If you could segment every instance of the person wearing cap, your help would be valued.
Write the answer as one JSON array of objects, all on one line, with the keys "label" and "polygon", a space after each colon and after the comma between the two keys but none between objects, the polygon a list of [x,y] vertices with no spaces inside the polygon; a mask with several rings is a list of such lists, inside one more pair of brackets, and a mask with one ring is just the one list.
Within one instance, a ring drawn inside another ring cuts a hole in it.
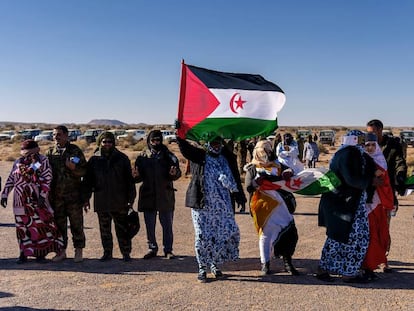
[{"label": "person wearing cap", "polygon": [[211,272],[217,279],[224,275],[217,265],[239,259],[239,251],[240,233],[233,212],[231,198],[232,194],[238,204],[245,204],[247,200],[242,187],[236,155],[223,146],[222,138],[214,134],[207,135],[205,149],[193,145],[182,137],[176,137],[181,152],[184,157],[191,161],[191,170],[192,176],[186,193],[185,206],[190,207],[195,234],[195,253],[198,265],[198,281],[204,284],[207,280],[207,267],[209,266]]},{"label": "person wearing cap", "polygon": [[369,231],[366,207],[366,191],[369,186],[382,183],[382,178],[375,175],[376,167],[374,161],[363,149],[365,134],[357,130],[352,130],[345,135],[341,146],[336,152],[330,162],[329,169],[340,179],[341,183],[333,192],[322,193],[319,205],[318,225],[326,228],[327,238],[322,250],[317,272],[315,276],[322,281],[334,281],[331,274],[340,275],[345,283],[363,283],[368,282],[369,278],[361,273],[361,266],[367,251],[369,239]]},{"label": "person wearing cap", "polygon": [[81,181],[86,172],[86,159],[81,149],[76,144],[71,144],[69,140],[67,127],[63,125],[59,125],[53,129],[53,137],[56,144],[48,150],[46,154],[52,167],[53,176],[50,194],[50,200],[54,213],[56,223],[64,239],[64,248],[61,253],[56,255],[52,260],[55,262],[63,261],[67,256],[66,251],[68,243],[68,220],[72,237],[73,246],[75,250],[74,262],[83,262],[83,249],[85,246],[85,240],[83,210],[83,204],[81,196]]},{"label": "person wearing cap", "polygon": [[372,157],[376,165],[376,170],[375,175],[382,178],[384,183],[370,186],[367,190],[367,196],[366,209],[368,214],[369,230],[369,243],[366,255],[363,264],[364,273],[370,278],[374,279],[378,278],[374,271],[382,265],[387,265],[387,259],[386,255],[390,241],[389,232],[389,228],[387,220],[387,212],[393,209],[393,191],[390,182],[387,170],[387,164],[384,156],[377,142],[377,136],[371,132],[366,134],[365,145],[365,152]]},{"label": "person wearing cap", "polygon": [[94,210],[98,216],[100,232],[103,249],[103,255],[99,261],[110,261],[113,257],[113,239],[111,230],[112,222],[114,222],[115,230],[120,250],[124,261],[130,261],[131,245],[131,240],[128,230],[128,214],[129,210],[132,206],[136,196],[135,184],[133,178],[131,164],[127,155],[118,150],[115,146],[115,136],[110,132],[106,131],[101,133],[97,140],[97,148],[92,156],[87,163],[87,171],[82,183],[82,189],[85,209],[89,209],[89,200],[94,192]]},{"label": "person wearing cap", "polygon": [[175,190],[173,184],[174,181],[181,177],[181,172],[178,159],[163,143],[163,136],[161,130],[151,130],[147,137],[147,149],[142,151],[136,158],[133,174],[136,183],[141,183],[139,190],[138,211],[144,213],[144,220],[146,228],[148,251],[143,258],[148,259],[156,257],[158,250],[158,245],[156,237],[156,220],[157,214],[162,227],[163,247],[164,258],[174,259],[173,248],[173,220],[175,205]]},{"label": "person wearing cap", "polygon": [[278,144],[276,148],[276,156],[279,162],[284,165],[291,168],[295,175],[304,169],[304,167],[299,158],[299,151],[297,142],[293,138],[293,136],[289,133],[285,133],[283,136],[283,141]]},{"label": "person wearing cap", "polygon": [[13,203],[13,211],[15,216],[16,230],[20,251],[20,255],[17,261],[18,265],[27,262],[29,256],[36,257],[36,261],[42,263],[46,262],[45,256],[51,252],[59,253],[64,245],[62,236],[60,234],[53,217],[53,211],[50,205],[48,197],[52,178],[52,172],[50,164],[47,157],[39,153],[40,149],[37,143],[33,140],[25,140],[21,146],[21,156],[14,163],[11,171],[6,181],[5,186],[1,194],[1,205],[6,209],[8,196],[14,188]]},{"label": "person wearing cap", "polygon": [[[382,121],[374,119],[367,122],[366,130],[373,133],[377,136],[377,140],[386,160],[387,166],[387,170],[393,192],[394,208],[387,214],[389,226],[391,221],[391,216],[395,216],[398,209],[399,201],[398,203],[397,193],[400,195],[404,195],[406,189],[405,184],[405,180],[407,176],[407,164],[403,152],[402,145],[394,137],[387,135],[383,135],[383,129],[384,127]],[[383,267],[383,272],[392,272],[392,269],[387,265]],[[391,245],[391,239],[390,241],[387,254],[389,252]]]}]

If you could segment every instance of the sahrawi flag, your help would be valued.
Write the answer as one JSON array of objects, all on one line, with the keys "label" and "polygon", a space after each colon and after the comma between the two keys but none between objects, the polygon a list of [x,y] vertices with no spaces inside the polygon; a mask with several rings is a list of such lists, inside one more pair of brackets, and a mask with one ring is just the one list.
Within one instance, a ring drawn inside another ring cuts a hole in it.
[{"label": "sahrawi flag", "polygon": [[182,67],[178,116],[178,137],[196,140],[208,140],[209,137],[218,136],[235,140],[241,140],[257,136],[268,136],[277,129],[277,113],[283,108],[286,98],[284,92],[275,84],[266,80],[261,75],[220,72],[197,67],[182,63]]},{"label": "sahrawi flag", "polygon": [[273,184],[278,186],[282,189],[291,192],[303,195],[316,195],[331,191],[338,187],[341,183],[339,179],[335,173],[325,168],[313,168],[305,169],[301,171],[296,175],[292,176],[288,181],[283,180],[281,181],[273,182]]}]

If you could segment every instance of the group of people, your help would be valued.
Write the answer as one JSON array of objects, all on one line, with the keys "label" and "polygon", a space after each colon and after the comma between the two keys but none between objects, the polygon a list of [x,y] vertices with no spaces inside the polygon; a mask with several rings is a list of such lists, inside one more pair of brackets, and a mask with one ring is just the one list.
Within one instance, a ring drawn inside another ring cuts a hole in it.
[{"label": "group of people", "polygon": [[124,261],[131,261],[131,237],[128,225],[128,213],[132,209],[136,194],[135,183],[141,183],[138,208],[144,215],[148,241],[149,253],[143,257],[147,259],[155,256],[158,250],[155,234],[155,225],[157,210],[163,230],[164,255],[173,259],[172,247],[173,239],[172,225],[175,199],[172,182],[181,176],[178,159],[162,144],[162,133],[158,130],[150,131],[147,140],[147,149],[138,155],[133,169],[129,157],[115,147],[115,137],[111,132],[105,131],[97,138],[97,148],[88,161],[79,147],[69,141],[67,126],[59,125],[53,131],[53,136],[56,143],[45,155],[40,154],[40,148],[35,140],[25,140],[21,146],[21,155],[14,163],[1,194],[1,205],[6,208],[9,195],[14,188],[13,205],[20,253],[17,263],[21,264],[27,262],[28,257],[35,257],[37,262],[48,262],[45,258],[48,253],[56,253],[51,261],[58,262],[67,258],[68,234],[68,221],[70,225],[74,250],[74,262],[82,262],[85,239],[83,219],[83,211],[87,212],[90,208],[89,199],[94,195],[94,210],[97,214],[103,251],[101,261],[112,260],[113,245],[112,226],[113,221],[118,242]]},{"label": "group of people", "polygon": [[384,272],[392,272],[387,262],[387,257],[391,243],[389,229],[391,216],[398,208],[397,192],[402,195],[405,189],[404,183],[407,173],[407,167],[403,154],[401,145],[391,137],[382,135],[383,125],[380,120],[375,119],[367,122],[367,134],[360,131],[350,131],[343,138],[342,145],[330,161],[330,169],[341,179],[341,185],[331,192],[322,194],[319,206],[319,225],[326,227],[327,238],[323,247],[316,277],[321,280],[330,282],[335,280],[332,275],[341,275],[344,282],[363,283],[374,280],[378,277],[373,271],[382,267]]},{"label": "group of people", "polygon": [[[144,259],[156,257],[159,249],[155,233],[157,215],[162,226],[163,250],[165,258],[173,259],[173,224],[175,200],[174,181],[181,177],[179,160],[162,142],[162,132],[152,130],[147,137],[147,148],[139,154],[132,168],[127,156],[115,147],[115,138],[111,132],[103,132],[97,141],[97,149],[87,162],[80,149],[68,141],[66,127],[58,126],[54,131],[56,145],[44,156],[40,155],[36,142],[30,140],[22,143],[21,157],[14,164],[1,196],[1,203],[5,208],[10,190],[15,187],[13,203],[20,251],[19,263],[25,262],[28,255],[43,261],[48,252],[56,252],[53,262],[66,259],[67,235],[67,219],[69,219],[75,251],[74,261],[82,262],[82,250],[85,246],[85,236],[83,230],[83,210],[88,211],[90,197],[94,194],[94,209],[98,216],[103,251],[102,262],[112,259],[113,244],[110,226],[113,220],[120,250],[125,261],[131,260],[131,238],[128,234],[127,217],[136,197],[135,183],[140,183],[138,209],[144,216],[148,246]],[[291,205],[295,203],[293,195],[282,191],[273,181],[287,180],[305,168],[299,159],[297,146],[289,134],[274,148],[268,140],[258,140],[254,147],[251,161],[244,166],[245,178],[243,189],[237,156],[227,147],[221,137],[213,134],[207,137],[203,145],[196,145],[181,137],[176,138],[182,155],[189,161],[191,177],[185,197],[185,205],[191,208],[199,282],[206,282],[208,268],[215,278],[223,276],[220,264],[239,259],[240,232],[234,216],[233,201],[243,206],[247,201],[244,190],[249,194],[250,213],[257,232],[262,275],[271,274],[270,261],[272,254],[283,259],[285,270],[294,276],[300,274],[291,261],[299,238]],[[316,277],[324,281],[333,281],[332,274],[341,275],[345,282],[365,282],[375,278],[374,270],[383,265],[388,269],[386,256],[390,245],[389,228],[391,212],[399,207],[396,192],[402,193],[407,170],[400,146],[388,137],[382,136],[382,123],[378,119],[367,123],[368,136],[359,131],[351,131],[343,139],[343,143],[330,162],[330,169],[342,182],[334,191],[322,194],[319,207],[319,225],[327,228],[327,239],[323,248]],[[303,155],[308,168],[314,167],[315,153],[308,160],[306,151]],[[308,137],[304,150],[313,149],[312,137]]]}]

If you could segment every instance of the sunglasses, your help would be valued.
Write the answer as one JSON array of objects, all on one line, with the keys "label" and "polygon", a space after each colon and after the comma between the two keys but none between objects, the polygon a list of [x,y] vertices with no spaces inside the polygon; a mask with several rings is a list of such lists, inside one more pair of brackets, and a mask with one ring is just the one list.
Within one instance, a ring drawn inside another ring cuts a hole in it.
[{"label": "sunglasses", "polygon": [[151,139],[151,142],[161,142],[161,139],[159,138],[155,138]]},{"label": "sunglasses", "polygon": [[103,139],[102,144],[113,144],[113,141],[111,140],[104,140]]}]

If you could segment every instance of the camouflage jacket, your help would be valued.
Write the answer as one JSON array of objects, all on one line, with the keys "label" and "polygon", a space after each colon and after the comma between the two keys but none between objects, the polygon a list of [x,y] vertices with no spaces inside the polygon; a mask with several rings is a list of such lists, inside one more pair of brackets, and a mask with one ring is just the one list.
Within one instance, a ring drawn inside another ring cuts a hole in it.
[{"label": "camouflage jacket", "polygon": [[[77,146],[68,142],[65,150],[61,155],[56,146],[50,148],[46,154],[49,159],[52,169],[53,177],[51,187],[50,198],[52,205],[55,200],[61,200],[63,199],[67,202],[77,202],[81,203],[81,182],[82,178],[86,173],[86,159],[81,149]],[[76,167],[73,171],[66,167],[66,160],[74,157],[79,159],[79,161],[76,165]]]}]

